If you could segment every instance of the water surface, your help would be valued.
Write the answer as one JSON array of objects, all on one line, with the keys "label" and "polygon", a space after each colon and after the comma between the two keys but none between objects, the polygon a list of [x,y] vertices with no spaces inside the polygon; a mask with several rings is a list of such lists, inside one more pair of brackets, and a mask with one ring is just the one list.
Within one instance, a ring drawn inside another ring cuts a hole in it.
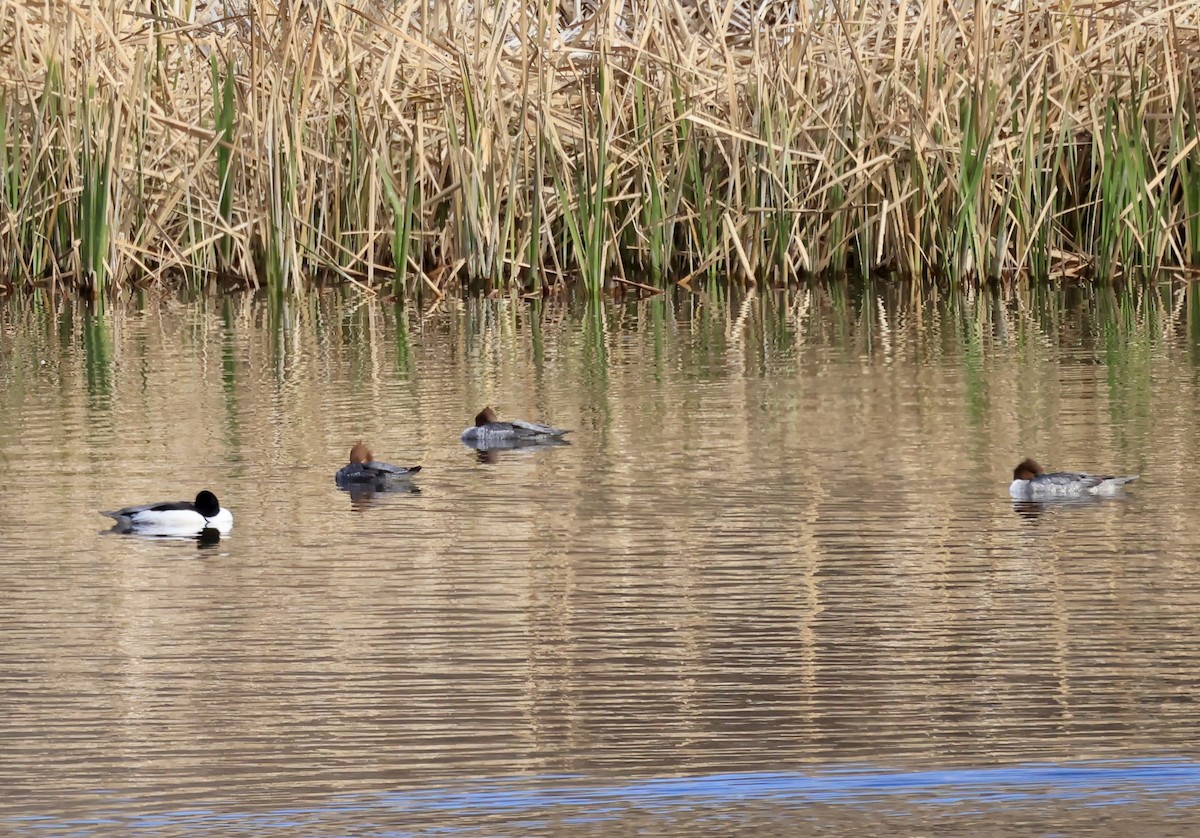
[{"label": "water surface", "polygon": [[[0,759],[0,834],[398,835],[450,829],[468,834],[740,834],[908,830],[916,823],[978,834],[1074,833],[1102,824],[1111,835],[1191,824],[1200,787],[1197,692],[1200,669],[1200,585],[1197,581],[1200,317],[1189,289],[940,295],[927,289],[834,285],[732,298],[690,293],[615,306],[502,299],[401,307],[342,292],[279,308],[249,296],[193,301],[153,294],[100,311],[46,299],[8,299],[0,309]],[[234,533],[215,544],[112,536],[96,510],[191,495],[207,486],[235,513]],[[1141,473],[1127,497],[1087,504],[1014,505],[1005,492],[1013,465],[1027,454],[1050,466]],[[484,403],[505,415],[572,427],[571,445],[479,456],[457,437]],[[385,461],[423,465],[416,491],[350,497],[332,479],[360,437]]]}]

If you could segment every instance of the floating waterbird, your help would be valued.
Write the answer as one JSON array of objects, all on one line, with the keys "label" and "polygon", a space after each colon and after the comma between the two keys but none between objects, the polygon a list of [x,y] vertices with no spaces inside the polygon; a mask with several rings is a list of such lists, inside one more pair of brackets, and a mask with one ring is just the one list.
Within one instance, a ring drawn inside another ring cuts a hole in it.
[{"label": "floating waterbird", "polygon": [[1044,469],[1035,461],[1027,458],[1014,468],[1013,480],[1009,488],[1010,496],[1017,499],[1033,499],[1114,494],[1122,490],[1125,484],[1137,479],[1138,475],[1125,476],[1095,475],[1086,473],[1066,472],[1045,473]]},{"label": "floating waterbird", "polygon": [[336,473],[335,480],[339,487],[361,486],[369,485],[376,489],[385,490],[392,485],[409,481],[412,477],[421,470],[421,466],[401,467],[373,460],[373,455],[363,442],[359,441],[350,449],[350,462]]},{"label": "floating waterbird", "polygon": [[233,518],[229,510],[221,507],[216,496],[211,491],[201,490],[193,501],[166,502],[128,507],[115,511],[104,511],[100,513],[115,520],[114,530],[121,533],[133,533],[149,535],[173,535],[198,534],[207,529],[214,529],[223,534],[232,530]]},{"label": "floating waterbird", "polygon": [[500,421],[489,405],[476,415],[474,425],[465,429],[460,437],[462,441],[474,447],[501,447],[550,442],[566,442],[561,439],[569,430],[555,428],[547,425],[516,420],[510,421]]}]

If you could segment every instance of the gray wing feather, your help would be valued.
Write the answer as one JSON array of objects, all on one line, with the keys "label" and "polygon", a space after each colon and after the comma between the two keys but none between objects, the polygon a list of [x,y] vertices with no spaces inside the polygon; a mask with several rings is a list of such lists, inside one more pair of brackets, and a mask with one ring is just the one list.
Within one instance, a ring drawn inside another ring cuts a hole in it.
[{"label": "gray wing feather", "polygon": [[1083,473],[1058,472],[1044,475],[1039,480],[1058,486],[1068,486],[1080,482],[1087,488],[1093,488],[1110,477]]},{"label": "gray wing feather", "polygon": [[557,429],[547,425],[516,420],[509,423],[519,435],[530,435],[561,436],[569,431]]},{"label": "gray wing feather", "polygon": [[378,472],[380,476],[393,475],[404,475],[416,472],[420,470],[420,466],[412,467],[401,467],[378,461],[371,461],[363,465],[366,468]]}]

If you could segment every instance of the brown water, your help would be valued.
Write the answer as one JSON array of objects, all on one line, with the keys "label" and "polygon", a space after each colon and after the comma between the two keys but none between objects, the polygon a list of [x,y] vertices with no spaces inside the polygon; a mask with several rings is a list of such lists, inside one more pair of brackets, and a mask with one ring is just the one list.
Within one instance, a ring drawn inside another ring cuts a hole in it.
[{"label": "brown water", "polygon": [[[834,286],[723,301],[696,294],[603,308],[506,300],[399,309],[345,293],[278,310],[247,296],[196,302],[153,296],[97,315],[75,305],[9,299],[0,309],[0,835],[397,835],[452,830],[470,835],[909,833],[998,835],[1187,832],[1200,798],[1200,516],[1200,303],[1185,289],[1118,295],[1072,291],[1002,298]],[[232,534],[215,544],[111,535],[97,509],[191,496],[208,486],[236,516]],[[1028,453],[1053,466],[1141,473],[1127,497],[1089,504],[1016,507],[1006,494],[1013,464]],[[478,457],[457,436],[485,402],[504,415],[572,427],[571,445]],[[418,491],[352,499],[332,479],[359,437],[388,462],[423,465]]]}]

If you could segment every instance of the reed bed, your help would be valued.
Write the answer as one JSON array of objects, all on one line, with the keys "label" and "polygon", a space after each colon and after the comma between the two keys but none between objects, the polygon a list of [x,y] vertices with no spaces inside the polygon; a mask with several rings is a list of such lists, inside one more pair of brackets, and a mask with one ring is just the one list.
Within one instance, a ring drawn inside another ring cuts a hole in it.
[{"label": "reed bed", "polygon": [[375,0],[10,2],[0,2],[0,268],[8,289],[48,284],[102,296],[152,282],[206,289],[239,282],[287,295],[334,280],[396,295],[468,287],[542,293],[574,284],[597,296],[613,285],[643,292],[674,282],[782,283],[826,271],[948,277],[957,283],[987,278],[1116,277],[1200,262],[1200,164],[1196,94],[1200,56],[1200,2],[933,2],[929,0],[485,0]]}]

